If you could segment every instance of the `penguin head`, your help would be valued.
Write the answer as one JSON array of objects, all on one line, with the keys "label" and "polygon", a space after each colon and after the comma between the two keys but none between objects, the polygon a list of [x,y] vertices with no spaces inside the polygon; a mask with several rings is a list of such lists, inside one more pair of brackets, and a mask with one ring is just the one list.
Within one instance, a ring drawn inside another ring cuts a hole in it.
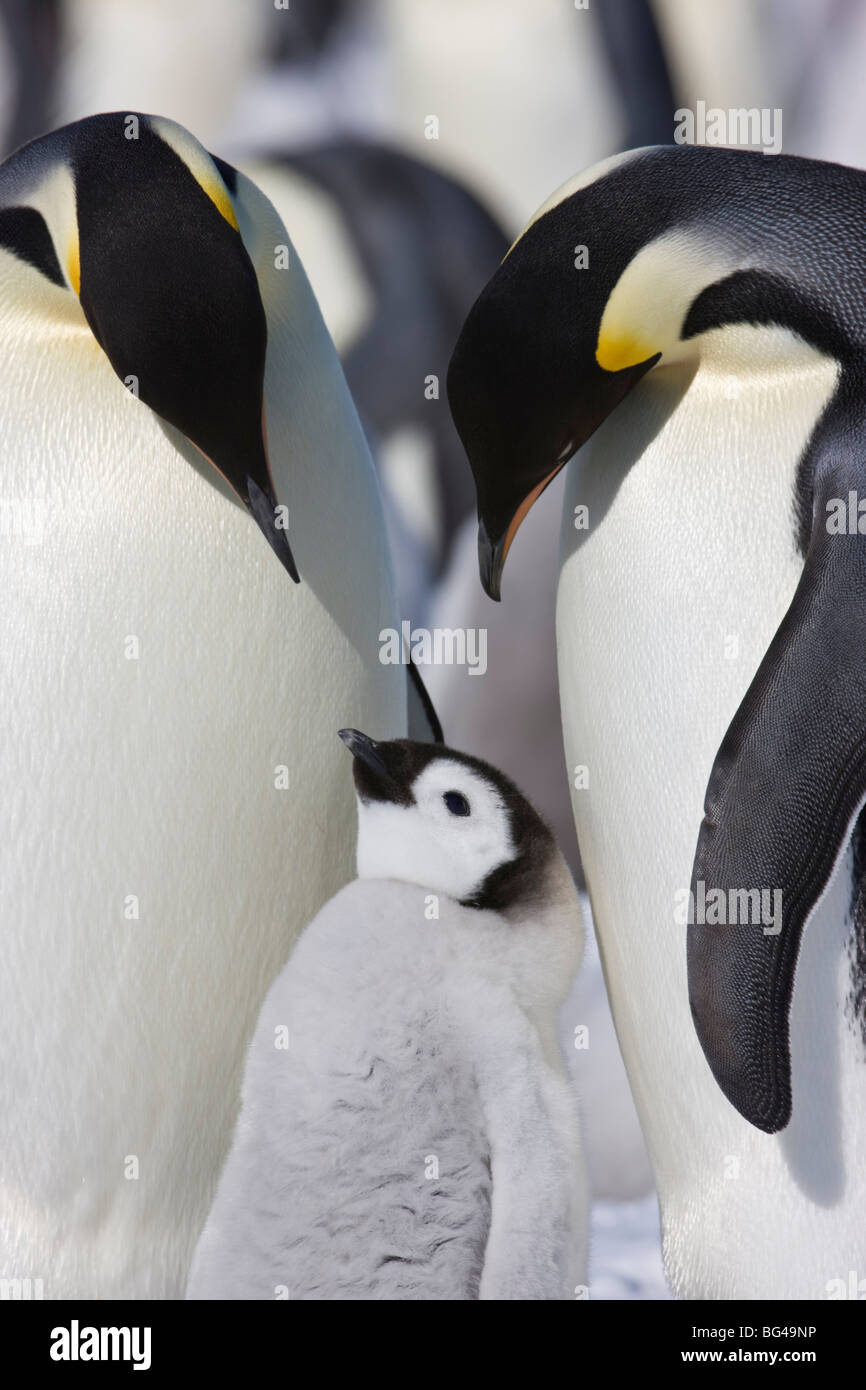
[{"label": "penguin head", "polygon": [[476,486],[479,522],[479,563],[482,583],[489,596],[499,599],[502,570],[515,533],[532,504],[581,445],[660,357],[655,334],[634,335],[627,351],[597,353],[604,307],[616,280],[624,210],[611,208],[606,218],[584,216],[580,178],[549,200],[519,237],[469,312],[452,356],[446,381],[450,408],[471,465]]},{"label": "penguin head", "polygon": [[510,780],[485,762],[436,744],[404,740],[377,742],[355,729],[343,729],[339,735],[352,753],[359,815],[357,863],[359,878],[404,880],[450,897],[467,906],[503,912],[525,909],[545,896],[548,871],[560,859],[552,833]]},{"label": "penguin head", "polygon": [[182,127],[157,117],[125,112],[88,117],[24,146],[0,166],[0,252],[11,255],[33,298],[54,294],[58,316],[70,313],[62,298],[74,296],[93,335],[122,383],[143,403],[185,435],[231,485],[294,580],[298,578],[272,484],[268,462],[263,392],[267,336],[266,317],[255,269],[241,235],[234,206],[235,170],[213,157]]},{"label": "penguin head", "polygon": [[[647,374],[718,350],[718,328],[733,323],[780,324],[824,351],[838,355],[838,323],[820,302],[833,296],[832,284],[814,294],[822,246],[809,246],[801,209],[833,196],[833,176],[819,185],[813,162],[727,149],[669,146],[628,152],[593,168],[564,185],[538,211],[487,284],[466,319],[449,366],[447,385],[450,406],[475,478],[479,520],[479,560],[482,583],[490,596],[498,599],[504,561],[521,520],[546,485]],[[836,175],[839,204],[856,200]]]}]

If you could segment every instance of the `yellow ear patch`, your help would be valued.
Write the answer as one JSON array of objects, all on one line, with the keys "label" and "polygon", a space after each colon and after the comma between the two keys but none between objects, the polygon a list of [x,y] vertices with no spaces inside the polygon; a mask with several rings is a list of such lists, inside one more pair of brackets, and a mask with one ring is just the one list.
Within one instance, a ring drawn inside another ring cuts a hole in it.
[{"label": "yellow ear patch", "polygon": [[154,116],[150,118],[151,126],[159,136],[182,160],[198,184],[211,200],[225,220],[236,231],[240,230],[231,199],[210,155],[189,132],[173,121]]},{"label": "yellow ear patch", "polygon": [[77,237],[69,246],[66,257],[66,270],[69,281],[76,295],[80,297],[80,264],[79,243]]},{"label": "yellow ear patch", "polygon": [[199,176],[198,171],[192,170],[199,184],[217,208],[226,221],[238,232],[239,228],[233,205],[221,180],[217,178],[211,179],[206,176]]},{"label": "yellow ear patch", "polygon": [[645,361],[659,350],[636,335],[600,331],[596,353],[596,360],[603,369],[610,372],[619,371]]},{"label": "yellow ear patch", "polygon": [[621,371],[662,353],[664,366],[701,354],[698,338],[682,339],[682,329],[690,308],[701,291],[745,264],[735,251],[727,249],[698,234],[675,228],[643,246],[626,266],[611,291],[601,318],[595,356],[601,368],[610,372]]}]

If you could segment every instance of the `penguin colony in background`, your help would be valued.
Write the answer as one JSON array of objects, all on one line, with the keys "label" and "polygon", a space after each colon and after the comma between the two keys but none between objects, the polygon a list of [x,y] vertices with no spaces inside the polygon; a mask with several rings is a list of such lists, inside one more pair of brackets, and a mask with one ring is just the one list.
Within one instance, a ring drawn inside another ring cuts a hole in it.
[{"label": "penguin colony in background", "polygon": [[0,995],[3,1276],[45,1278],[45,1297],[179,1296],[231,1135],[243,1054],[262,1000],[297,932],[351,876],[355,809],[333,729],[352,722],[383,738],[407,732],[405,669],[379,663],[379,630],[398,624],[379,494],[366,444],[333,347],[300,264],[275,254],[290,241],[272,207],[252,184],[168,120],[122,113],[89,118],[23,148],[0,167],[0,360],[7,537],[0,553],[3,586],[2,771],[7,812],[0,877],[6,950]]},{"label": "penguin colony in background", "polygon": [[430,589],[445,569],[459,525],[474,514],[474,489],[463,449],[443,397],[447,364],[462,323],[477,294],[508,249],[508,238],[486,208],[461,184],[401,151],[380,143],[344,135],[337,139],[242,161],[244,171],[269,198],[291,233],[338,351],[380,475],[401,613],[423,623]]},{"label": "penguin colony in background", "polygon": [[832,1282],[866,1261],[866,1015],[866,970],[862,807],[866,793],[866,558],[856,513],[864,488],[863,364],[866,359],[866,174],[814,161],[716,149],[673,147],[632,152],[592,169],[553,194],[517,241],[468,316],[449,369],[449,400],[476,477],[481,580],[495,598],[514,533],[532,502],[583,444],[567,478],[557,608],[558,655],[567,762],[589,767],[589,786],[572,794],[575,816],[617,1027],[660,1189],[667,1274],[676,1293],[689,1297],[826,1297]]},{"label": "penguin colony in background", "polygon": [[355,729],[340,732],[353,755],[359,819],[357,878],[334,897],[307,928],[264,1003],[247,1061],[236,1137],[191,1269],[189,1297],[230,1299],[567,1299],[586,1290],[587,1196],[572,1096],[556,1041],[556,1015],[582,954],[581,915],[571,875],[549,831],[512,783],[488,765],[444,747],[403,740],[377,743]]}]

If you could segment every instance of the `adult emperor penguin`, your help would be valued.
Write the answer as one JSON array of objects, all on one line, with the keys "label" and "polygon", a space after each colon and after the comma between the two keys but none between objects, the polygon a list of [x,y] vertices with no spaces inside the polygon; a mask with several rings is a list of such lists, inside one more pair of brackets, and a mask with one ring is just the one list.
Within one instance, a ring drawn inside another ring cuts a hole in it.
[{"label": "adult emperor penguin", "polygon": [[866,554],[856,507],[866,482],[862,401],[866,355],[866,174],[818,162],[719,149],[670,146],[621,155],[568,183],[541,208],[483,292],[467,319],[449,370],[449,397],[478,485],[482,582],[494,597],[513,535],[533,501],[590,435],[567,480],[556,620],[567,767],[584,769],[572,802],[618,1031],[653,1161],[662,1207],[666,1271],[676,1293],[693,1297],[827,1297],[866,1262],[866,886],[860,809],[866,795]]},{"label": "adult emperor penguin", "polygon": [[233,1299],[572,1299],[586,1288],[586,1189],[573,1104],[556,1040],[556,1013],[580,960],[583,923],[569,871],[546,826],[512,783],[488,765],[444,747],[402,740],[378,743],[353,728],[340,735],[353,754],[358,803],[358,877],[327,904],[304,932],[264,1003],[248,1057],[237,1134],[191,1269],[190,1297]]},{"label": "adult emperor penguin", "polygon": [[352,874],[354,807],[332,733],[336,716],[368,721],[374,733],[406,729],[405,670],[379,663],[379,630],[397,622],[380,502],[371,462],[332,344],[282,223],[252,183],[212,157],[181,127],[151,116],[119,114],[91,117],[21,149],[0,168],[0,383],[3,450],[2,776],[6,811],[0,877],[3,922],[0,1234],[3,1278],[41,1278],[45,1297],[178,1295],[232,1130],[243,1053],[262,1000],[296,932]]}]

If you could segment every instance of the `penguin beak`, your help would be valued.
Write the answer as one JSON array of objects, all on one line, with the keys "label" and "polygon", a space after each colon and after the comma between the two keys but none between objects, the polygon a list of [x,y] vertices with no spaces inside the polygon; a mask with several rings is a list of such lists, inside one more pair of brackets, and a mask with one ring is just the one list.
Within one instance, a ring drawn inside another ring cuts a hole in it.
[{"label": "penguin beak", "polygon": [[483,515],[479,520],[478,545],[479,572],[482,585],[489,598],[500,602],[502,574],[510,547],[519,527],[534,503],[565,465],[564,460],[556,466],[521,502],[504,533],[496,541],[490,540]]},{"label": "penguin beak", "polygon": [[[466,319],[449,364],[447,382],[449,405],[475,480],[479,522],[478,549],[480,582],[490,599],[500,600],[503,569],[514,537],[533,504],[615,408],[659,360],[660,352],[621,370],[605,370],[596,359],[597,330],[604,304],[592,299],[571,299],[572,291],[557,278],[544,257],[536,264],[535,252],[519,240],[481,294]],[[527,331],[527,315],[532,313],[533,289],[538,289],[537,302],[545,305],[539,334]]]},{"label": "penguin beak", "polygon": [[246,479],[246,496],[241,489],[236,489],[241,499],[246,505],[275,554],[295,583],[300,583],[300,577],[289,544],[286,530],[277,524],[278,505],[270,479],[266,479],[264,488],[254,479],[248,475]]},{"label": "penguin beak", "polygon": [[261,412],[262,468],[260,464],[258,479],[248,473],[245,478],[245,492],[235,484],[236,491],[250,511],[268,543],[295,583],[299,583],[300,579],[288,540],[286,528],[278,524],[278,504],[272,483],[268,455],[267,424],[264,403],[262,400]]},{"label": "penguin beak", "polygon": [[349,728],[338,731],[338,735],[355,758],[361,762],[386,784],[392,784],[394,780],[388,769],[376,742],[360,731]]},{"label": "penguin beak", "polygon": [[501,580],[509,544],[506,534],[494,543],[488,535],[484,521],[482,518],[479,522],[478,539],[478,551],[479,573],[482,587],[491,599],[498,602],[501,598]]},{"label": "penguin beak", "polygon": [[[507,469],[504,477],[485,462],[487,453],[469,454],[478,487],[479,477],[484,483],[483,493],[479,487],[479,531],[478,542],[479,572],[482,585],[489,598],[500,601],[502,574],[511,545],[520,526],[536,501],[571,459],[641,378],[660,359],[658,353],[635,367],[614,373],[604,373],[595,365],[587,373],[587,380],[564,433],[567,442],[560,447],[554,463],[541,464],[541,477],[537,468],[524,482],[517,468],[509,479]],[[495,539],[491,538],[490,530],[496,522],[498,532]],[[491,475],[495,479],[492,489],[489,482]]]},{"label": "penguin beak", "polygon": [[[251,515],[273,551],[294,582],[300,584],[300,578],[288,540],[286,528],[278,525],[279,506],[270,476],[266,447],[259,466],[255,468],[256,476],[244,471],[219,466],[197,443],[198,450],[225,480]],[[267,439],[262,408],[263,439]]]}]

